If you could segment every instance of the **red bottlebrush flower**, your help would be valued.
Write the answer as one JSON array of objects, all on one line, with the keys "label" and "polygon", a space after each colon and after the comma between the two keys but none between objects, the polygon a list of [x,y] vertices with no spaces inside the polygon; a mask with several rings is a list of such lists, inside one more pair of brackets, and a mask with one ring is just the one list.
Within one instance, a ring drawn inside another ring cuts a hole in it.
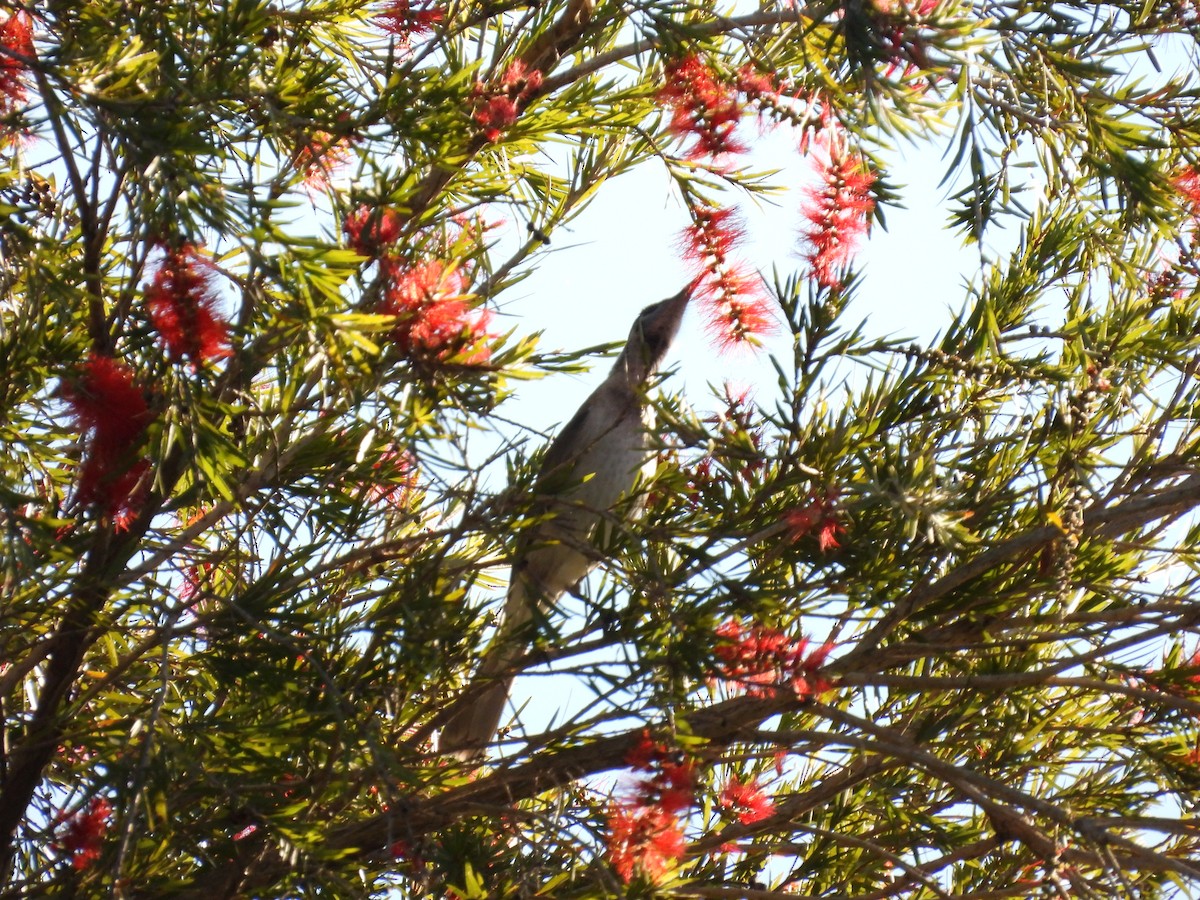
[{"label": "red bottlebrush flower", "polygon": [[639,738],[639,742],[629,750],[624,758],[625,763],[634,769],[650,771],[654,766],[668,755],[667,747],[652,740],[649,730],[644,729]]},{"label": "red bottlebrush flower", "polygon": [[805,257],[811,265],[812,275],[822,287],[832,288],[842,284],[842,271],[848,263],[860,239],[868,232],[875,202],[871,190],[875,177],[860,157],[847,151],[842,136],[834,132],[823,141],[824,147],[814,155],[814,164],[820,184],[809,188],[802,210],[807,222],[804,235],[807,247]]},{"label": "red bottlebrush flower", "polygon": [[647,731],[643,733],[639,743],[626,755],[626,760],[632,767],[652,773],[650,777],[639,779],[634,797],[638,804],[652,806],[676,814],[690,807],[695,799],[695,763],[678,751],[652,741]]},{"label": "red bottlebrush flower", "polygon": [[474,119],[482,126],[485,137],[491,142],[497,142],[508,127],[516,122],[518,115],[518,108],[515,100],[505,95],[493,95],[485,99],[474,115]]},{"label": "red bottlebrush flower", "polygon": [[691,54],[668,63],[665,68],[666,84],[658,91],[658,102],[672,109],[669,130],[678,137],[696,137],[696,142],[687,152],[688,158],[717,157],[745,152],[748,148],[733,135],[742,116],[742,107],[734,87],[721,81],[697,55]]},{"label": "red bottlebrush flower", "polygon": [[756,780],[752,779],[745,783],[734,777],[727,782],[720,795],[719,802],[721,808],[733,812],[741,824],[750,824],[768,818],[774,813],[774,805],[772,800],[762,789]]},{"label": "red bottlebrush flower", "polygon": [[919,66],[926,67],[926,40],[919,29],[911,20],[924,18],[935,9],[939,0],[874,0],[874,7],[880,15],[877,27],[880,33],[879,43],[887,52],[890,60],[885,75],[890,77],[900,65],[904,65],[903,78],[912,73]]},{"label": "red bottlebrush flower", "polygon": [[380,255],[385,248],[400,239],[405,218],[393,209],[372,209],[364,204],[356,210],[346,216],[343,227],[348,239],[349,246],[360,255],[373,258]]},{"label": "red bottlebrush flower", "polygon": [[85,444],[77,485],[77,500],[84,504],[100,504],[104,514],[114,517],[119,527],[135,514],[139,501],[132,494],[149,465],[146,460],[135,457],[151,419],[145,396],[135,384],[132,370],[109,357],[93,354],[84,365],[77,379],[64,385],[63,392],[79,429],[84,434]]},{"label": "red bottlebrush flower", "polygon": [[845,527],[836,519],[836,499],[833,495],[822,498],[814,499],[803,507],[787,512],[784,517],[789,529],[789,538],[794,541],[811,534],[816,534],[819,549],[823,552],[827,552],[840,546],[837,536],[845,532]]},{"label": "red bottlebrush flower", "polygon": [[331,179],[336,171],[347,163],[349,159],[350,138],[346,137],[337,138],[329,132],[316,131],[294,150],[291,163],[301,174],[306,187],[314,192],[329,189]]},{"label": "red bottlebrush flower", "polygon": [[510,64],[506,70],[501,80],[502,86],[510,92],[523,99],[527,99],[532,93],[540,89],[543,81],[542,73],[537,70],[529,70],[524,62],[517,60]]},{"label": "red bottlebrush flower", "polygon": [[720,664],[714,674],[734,690],[743,690],[751,697],[772,697],[785,688],[799,698],[818,695],[830,689],[831,683],[819,672],[834,646],[828,643],[808,653],[809,642],[807,638],[794,639],[781,631],[756,625],[745,628],[739,621],[730,619],[715,630],[718,641],[714,651]]},{"label": "red bottlebrush flower", "polygon": [[[793,693],[800,699],[819,696],[832,689],[833,684],[821,671],[835,645],[827,642],[812,650],[797,662],[793,669],[790,684]],[[797,654],[802,654],[808,641],[803,640],[799,643]]]},{"label": "red bottlebrush flower", "polygon": [[738,71],[736,83],[737,90],[751,98],[776,98],[779,92],[773,79],[769,75],[755,71],[751,65],[745,65]]},{"label": "red bottlebrush flower", "polygon": [[627,802],[614,805],[610,820],[610,852],[613,865],[627,882],[632,878],[635,869],[639,869],[651,879],[655,879],[669,868],[670,862],[682,855],[683,841],[678,817],[694,804],[696,789],[695,763],[680,752],[653,740],[645,729],[636,744],[626,753],[626,762],[634,768],[652,774],[638,780],[632,796]]},{"label": "red bottlebrush flower", "polygon": [[[1184,664],[1186,668],[1200,669],[1200,645],[1192,653],[1188,660]],[[1188,676],[1187,680],[1191,683],[1196,685],[1200,685],[1200,670],[1196,673]]]},{"label": "red bottlebrush flower", "polygon": [[19,12],[10,16],[0,27],[0,115],[8,115],[27,98],[27,89],[23,76],[27,70],[27,60],[32,59],[35,53],[32,37],[31,18],[25,13]]},{"label": "red bottlebrush flower", "polygon": [[108,828],[112,807],[107,799],[98,797],[91,800],[86,808],[71,816],[63,833],[58,839],[57,846],[60,851],[71,856],[73,867],[78,870],[86,869],[100,857],[103,840]]},{"label": "red bottlebrush flower", "polygon": [[1200,171],[1191,166],[1187,166],[1174,178],[1174,185],[1193,214],[1200,214]]},{"label": "red bottlebrush flower", "polygon": [[435,260],[407,268],[390,267],[388,288],[379,310],[383,314],[396,316],[398,323],[391,336],[410,355],[445,359],[451,355],[467,353],[462,362],[469,365],[482,364],[490,358],[490,349],[478,345],[486,338],[490,316],[485,312],[473,308],[464,300],[466,283],[461,271]]},{"label": "red bottlebrush flower", "polygon": [[178,594],[181,601],[190,604],[199,596],[204,582],[213,568],[213,563],[192,564],[184,570]]},{"label": "red bottlebrush flower", "polygon": [[691,286],[693,298],[709,316],[707,327],[721,349],[728,349],[771,333],[776,325],[759,276],[745,271],[744,262],[730,259],[730,251],[744,239],[743,227],[733,208],[692,207],[693,223],[684,230],[680,237],[680,245],[685,259],[698,273]]},{"label": "red bottlebrush flower", "polygon": [[540,89],[543,79],[540,71],[527,69],[523,62],[517,61],[509,65],[496,88],[489,88],[481,82],[476,83],[473,90],[475,101],[474,120],[482,127],[484,136],[491,142],[499,141],[506,129],[516,122],[525,102]]},{"label": "red bottlebrush flower", "polygon": [[481,82],[476,82],[473,94],[475,98],[475,121],[479,123],[484,131],[484,137],[494,144],[517,119],[524,105],[541,87],[541,72],[535,70],[531,71],[518,59],[506,69],[498,85],[491,88]]},{"label": "red bottlebrush flower", "polygon": [[373,503],[387,504],[396,510],[403,510],[407,508],[416,486],[416,460],[410,452],[395,449],[391,449],[384,452],[379,460],[373,464],[373,470],[388,473],[384,479],[368,486],[367,497]]},{"label": "red bottlebrush flower", "polygon": [[227,325],[217,310],[218,300],[214,281],[216,272],[210,261],[201,256],[192,245],[186,244],[167,251],[145,292],[151,319],[173,359],[188,358],[195,365],[231,355]]},{"label": "red bottlebrush flower", "polygon": [[658,776],[643,784],[643,797],[657,807],[673,814],[681,813],[690,807],[695,801],[695,763],[686,760],[675,762],[665,762]]},{"label": "red bottlebrush flower", "polygon": [[419,36],[430,32],[433,26],[441,22],[444,17],[443,10],[432,5],[414,9],[410,0],[390,0],[373,19],[381,29],[397,37],[401,46],[408,47],[413,36]]},{"label": "red bottlebrush flower", "polygon": [[637,870],[653,882],[672,869],[675,862],[683,856],[685,844],[680,823],[675,816],[663,810],[652,807],[615,804],[611,810],[608,821],[608,850],[611,864],[626,883],[630,882]]},{"label": "red bottlebrush flower", "polygon": [[744,226],[734,207],[721,208],[708,206],[692,206],[690,210],[693,221],[684,231],[681,240],[685,259],[703,268],[726,258],[730,251],[743,242],[745,237]]}]

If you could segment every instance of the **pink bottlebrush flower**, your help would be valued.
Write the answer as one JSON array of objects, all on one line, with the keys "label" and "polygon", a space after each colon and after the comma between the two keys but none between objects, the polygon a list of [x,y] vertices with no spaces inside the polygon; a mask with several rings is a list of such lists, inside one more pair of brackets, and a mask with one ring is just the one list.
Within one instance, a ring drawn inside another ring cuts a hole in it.
[{"label": "pink bottlebrush flower", "polygon": [[374,209],[362,204],[358,209],[346,216],[343,226],[350,248],[362,256],[373,258],[380,255],[385,248],[399,240],[405,219],[399,212],[388,208]]},{"label": "pink bottlebrush flower", "polygon": [[444,11],[435,5],[431,5],[414,8],[410,0],[390,0],[374,18],[377,25],[384,31],[396,36],[401,47],[409,47],[412,37],[429,33],[435,25],[439,24],[444,19]]},{"label": "pink bottlebrush flower", "polygon": [[826,132],[824,146],[813,155],[818,184],[809,188],[801,209],[808,224],[804,228],[805,256],[811,267],[812,276],[822,287],[833,288],[842,284],[842,271],[847,265],[860,240],[869,230],[875,203],[871,190],[875,177],[859,155],[846,151],[844,138],[839,134]]},{"label": "pink bottlebrush flower", "polygon": [[681,824],[675,816],[662,809],[637,805],[613,804],[608,820],[608,844],[609,860],[626,884],[633,879],[635,872],[640,872],[651,881],[656,881],[671,870],[684,853],[685,847]]},{"label": "pink bottlebrush flower", "polygon": [[27,13],[19,12],[11,15],[0,26],[0,116],[12,113],[18,105],[24,102],[27,96],[27,87],[24,77],[28,67],[26,60],[32,59],[35,53],[32,37],[31,19]]},{"label": "pink bottlebrush flower", "polygon": [[229,356],[231,352],[227,325],[217,309],[219,302],[215,282],[216,270],[208,259],[200,255],[194,246],[185,244],[177,248],[167,250],[146,290],[146,298],[151,320],[173,359],[188,358],[194,365]]},{"label": "pink bottlebrush flower", "polygon": [[721,792],[719,802],[721,808],[734,813],[741,824],[750,824],[770,817],[774,812],[774,805],[772,800],[763,790],[755,778],[745,783],[735,777],[731,777]]},{"label": "pink bottlebrush flower", "polygon": [[678,137],[695,137],[695,142],[687,153],[688,158],[717,157],[745,152],[747,148],[734,134],[742,115],[742,106],[734,87],[724,82],[694,53],[665,64],[665,85],[658,91],[658,102],[672,110],[669,130]]},{"label": "pink bottlebrush flower", "polygon": [[408,268],[389,265],[387,291],[379,309],[381,313],[395,316],[399,321],[391,336],[403,351],[413,356],[445,359],[456,354],[466,354],[462,362],[468,365],[482,364],[490,358],[490,350],[480,343],[488,336],[489,313],[471,307],[465,300],[466,281],[460,269],[432,260]]},{"label": "pink bottlebrush flower", "polygon": [[136,455],[151,419],[145,396],[135,384],[132,370],[109,357],[93,354],[83,366],[79,375],[74,381],[64,384],[63,392],[85,443],[77,484],[77,500],[84,505],[97,504],[104,514],[114,518],[118,526],[127,525],[140,503],[133,493],[150,464]]},{"label": "pink bottlebrush flower", "polygon": [[744,237],[743,227],[733,208],[691,207],[693,222],[680,235],[680,244],[685,261],[698,273],[691,286],[692,296],[708,317],[707,328],[722,349],[728,349],[770,334],[774,329],[775,321],[759,277],[747,271],[743,262],[730,258],[730,252]]},{"label": "pink bottlebrush flower", "polygon": [[823,498],[815,498],[804,506],[786,513],[784,517],[789,529],[789,539],[795,541],[812,534],[816,535],[819,549],[825,553],[840,546],[838,536],[844,532],[846,528],[837,520],[836,495],[831,494]]},{"label": "pink bottlebrush flower", "polygon": [[60,852],[70,855],[73,867],[78,870],[86,869],[99,859],[104,837],[108,829],[112,808],[108,800],[97,796],[91,800],[87,806],[69,818],[65,830],[55,843]]},{"label": "pink bottlebrush flower", "polygon": [[717,643],[714,649],[719,664],[714,674],[728,686],[754,697],[770,697],[778,695],[785,688],[799,698],[818,695],[830,689],[832,684],[820,671],[833,647],[828,643],[810,652],[808,638],[795,639],[781,631],[758,625],[747,627],[732,618],[716,629]]}]

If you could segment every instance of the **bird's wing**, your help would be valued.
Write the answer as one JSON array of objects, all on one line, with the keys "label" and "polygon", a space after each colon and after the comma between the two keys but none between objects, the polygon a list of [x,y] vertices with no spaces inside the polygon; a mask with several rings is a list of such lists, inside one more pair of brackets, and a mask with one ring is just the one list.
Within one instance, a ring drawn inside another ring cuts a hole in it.
[{"label": "bird's wing", "polygon": [[561,429],[546,451],[537,479],[539,486],[547,480],[554,482],[558,477],[569,478],[572,464],[596,438],[598,415],[597,401],[601,400],[601,390],[597,389]]}]

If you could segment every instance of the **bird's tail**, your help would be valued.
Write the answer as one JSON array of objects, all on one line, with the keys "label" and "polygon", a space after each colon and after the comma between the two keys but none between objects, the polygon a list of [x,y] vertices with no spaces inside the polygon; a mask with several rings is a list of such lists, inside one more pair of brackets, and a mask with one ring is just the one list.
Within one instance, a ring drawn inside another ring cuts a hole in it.
[{"label": "bird's tail", "polygon": [[468,761],[480,757],[497,732],[516,673],[513,669],[514,662],[525,653],[526,643],[520,636],[527,631],[533,612],[527,597],[527,588],[523,579],[514,578],[510,585],[504,617],[468,688],[456,701],[450,717],[440,733],[439,748],[441,752]]}]

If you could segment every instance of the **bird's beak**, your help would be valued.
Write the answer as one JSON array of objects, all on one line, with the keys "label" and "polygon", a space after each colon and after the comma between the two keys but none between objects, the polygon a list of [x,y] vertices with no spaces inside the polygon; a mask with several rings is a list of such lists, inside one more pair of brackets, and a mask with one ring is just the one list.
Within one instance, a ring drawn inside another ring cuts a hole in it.
[{"label": "bird's beak", "polygon": [[674,296],[657,304],[653,317],[646,324],[646,331],[649,343],[659,345],[669,345],[677,332],[684,313],[691,296],[690,284]]}]

